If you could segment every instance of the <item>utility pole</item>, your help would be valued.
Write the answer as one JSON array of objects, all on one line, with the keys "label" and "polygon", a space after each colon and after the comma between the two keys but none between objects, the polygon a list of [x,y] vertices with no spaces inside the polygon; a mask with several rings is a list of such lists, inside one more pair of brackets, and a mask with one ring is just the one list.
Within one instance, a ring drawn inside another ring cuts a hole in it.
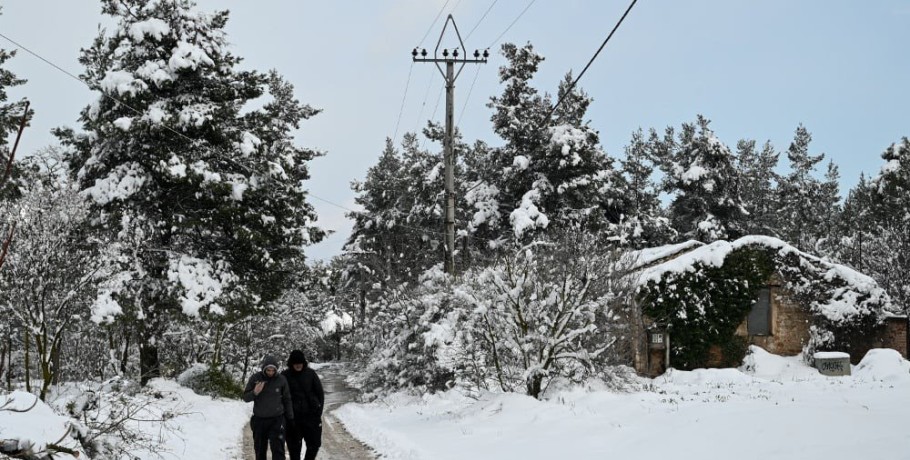
[{"label": "utility pole", "polygon": [[[455,165],[454,150],[454,83],[467,63],[478,64],[486,63],[490,53],[485,49],[482,54],[478,49],[473,52],[473,58],[469,59],[458,29],[451,14],[449,14],[431,59],[424,48],[420,52],[415,47],[411,53],[414,62],[431,62],[435,64],[445,80],[446,88],[446,101],[444,151],[445,219],[445,245],[444,264],[445,272],[451,275],[455,273],[454,257],[455,247],[455,212],[454,169]],[[449,49],[442,49],[440,58],[440,46],[447,27],[451,23],[458,39],[459,44],[450,54]],[[442,68],[441,62],[447,66],[444,72]],[[460,64],[456,73],[455,64]],[[464,54],[460,57],[459,48]]]}]

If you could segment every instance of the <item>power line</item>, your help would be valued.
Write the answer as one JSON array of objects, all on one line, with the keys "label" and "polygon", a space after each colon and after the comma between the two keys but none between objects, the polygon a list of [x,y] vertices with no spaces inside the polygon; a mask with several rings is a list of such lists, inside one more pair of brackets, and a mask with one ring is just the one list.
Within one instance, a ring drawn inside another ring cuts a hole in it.
[{"label": "power line", "polygon": [[535,2],[537,0],[531,0],[525,8],[521,12],[512,22],[487,48],[487,49],[491,48],[497,44],[503,37],[518,21],[528,10]]},{"label": "power line", "polygon": [[[334,202],[320,197],[308,192],[308,196],[328,204],[356,215],[361,215],[368,216],[369,214],[365,211],[356,211]],[[400,228],[422,233],[446,236],[445,232],[428,229],[427,228],[413,227],[396,222],[394,226]],[[477,236],[472,234],[471,238],[484,241],[496,243],[498,241]]]},{"label": "power line", "polygon": [[[412,61],[411,69],[409,69],[408,80],[406,86],[399,113],[398,120],[396,124],[395,134],[392,140],[397,139],[397,135],[405,103],[405,102],[414,62]],[[430,26],[421,40],[418,48],[422,47],[423,42],[424,42],[441,15],[444,11],[450,0],[447,0],[440,9]],[[426,101],[426,95],[425,95],[418,118],[418,128],[419,130],[420,120]],[[463,0],[458,0],[453,6],[449,12],[450,14],[455,11]],[[428,84],[427,95],[429,91],[429,86]]]},{"label": "power line", "polygon": [[467,41],[473,33],[478,27],[483,20],[487,17],[488,14],[496,4],[498,0],[494,0],[471,30],[468,33],[465,38]]},{"label": "power line", "polygon": [[458,7],[462,1],[463,0],[458,0],[449,11],[449,15],[452,15],[454,12]]},{"label": "power line", "polygon": [[[143,115],[142,112],[125,103],[119,99],[93,86],[88,82],[81,78],[64,69],[55,63],[49,60],[5,35],[0,32],[0,37],[6,40],[15,46],[21,49],[75,80],[83,84],[92,91],[98,91],[103,96],[108,98],[139,115]],[[308,193],[309,196],[344,210],[357,214],[366,214],[361,211],[355,211],[343,206],[310,193]],[[175,130],[164,123],[159,123],[163,128],[183,138],[192,143],[199,141]],[[445,235],[445,232],[435,231],[397,224],[399,227],[425,233],[429,233]]]},{"label": "power line", "polygon": [[[141,117],[144,113],[136,109],[117,98],[100,89],[95,87],[90,83],[66,70],[35,52],[3,34],[0,32],[0,36],[4,39],[42,61],[61,72],[83,84],[91,90],[100,92],[103,96],[108,98],[128,109]],[[163,123],[158,123],[165,129],[179,136],[192,143],[198,141],[178,131]]]},{"label": "power line", "polygon": [[[435,119],[435,115],[439,107],[442,95],[443,95],[445,87],[441,87],[437,97],[433,112],[431,116],[430,115],[430,120]],[[425,135],[421,141],[421,149],[423,149],[426,141]]]},{"label": "power line", "polygon": [[473,89],[475,85],[479,75],[480,67],[477,67],[475,73],[473,80],[465,98],[465,102],[461,111],[459,115],[458,122],[457,124],[460,125],[463,116],[465,112]]},{"label": "power line", "polygon": [[403,112],[408,91],[413,68],[414,68],[414,63],[412,62],[409,70],[405,88],[401,103],[397,121],[393,137],[392,136],[393,141],[397,139],[397,135],[399,128]]},{"label": "power line", "polygon": [[429,34],[448,4],[450,0],[446,0],[442,7],[441,7],[434,20],[428,28],[425,34],[419,43],[417,47],[420,48],[426,39]]},{"label": "power line", "polygon": [[570,94],[578,82],[594,61],[629,13],[637,2],[637,0],[633,0],[628,7],[609,34],[583,69],[557,102],[549,112],[545,118],[548,121],[556,109],[563,101],[568,94]]},{"label": "power line", "polygon": [[427,87],[425,93],[424,99],[420,107],[420,110],[417,117],[417,125],[414,132],[416,134],[420,132],[420,128],[422,123],[422,118],[426,105],[430,91],[433,81],[432,76],[428,81]]}]

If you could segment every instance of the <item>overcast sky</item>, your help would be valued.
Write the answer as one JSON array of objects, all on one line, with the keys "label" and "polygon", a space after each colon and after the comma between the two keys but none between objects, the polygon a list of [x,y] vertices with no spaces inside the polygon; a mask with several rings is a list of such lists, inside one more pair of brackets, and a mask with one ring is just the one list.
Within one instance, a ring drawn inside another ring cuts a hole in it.
[{"label": "overcast sky", "polygon": [[[732,147],[741,137],[768,141],[785,150],[799,122],[813,133],[812,153],[823,153],[841,167],[843,193],[855,184],[861,172],[875,174],[881,165],[880,152],[910,132],[910,59],[906,58],[910,41],[910,3],[905,0],[856,1],[852,0],[641,0],[579,84],[595,99],[587,113],[607,152],[617,158],[636,128],[660,128],[693,120],[699,112],[709,118],[718,137]],[[242,66],[261,70],[276,69],[295,85],[299,99],[325,111],[303,125],[297,137],[299,144],[323,150],[327,155],[312,162],[310,190],[322,225],[337,234],[307,250],[309,258],[326,259],[338,254],[351,229],[343,208],[355,208],[349,182],[362,179],[381,151],[386,137],[420,129],[431,116],[440,121],[444,112],[441,75],[432,64],[412,64],[410,53],[415,46],[434,48],[447,14],[452,13],[468,49],[491,47],[490,64],[466,67],[456,83],[455,117],[467,141],[481,139],[499,145],[490,128],[487,99],[500,92],[496,68],[504,63],[497,49],[502,42],[531,43],[545,58],[535,82],[538,88],[553,93],[566,71],[582,69],[630,3],[626,0],[395,0],[347,1],[251,0],[202,0],[197,3],[203,10],[229,9],[232,13],[227,29],[235,54],[246,58]],[[88,46],[103,22],[96,0],[1,0],[0,32],[75,75],[83,71],[77,61],[79,49]],[[19,149],[25,153],[55,142],[48,130],[57,126],[75,126],[79,110],[97,97],[83,85],[22,50],[7,66],[29,83],[11,92],[11,99],[29,97],[37,114]],[[15,49],[15,45],[0,39],[0,48]]]}]

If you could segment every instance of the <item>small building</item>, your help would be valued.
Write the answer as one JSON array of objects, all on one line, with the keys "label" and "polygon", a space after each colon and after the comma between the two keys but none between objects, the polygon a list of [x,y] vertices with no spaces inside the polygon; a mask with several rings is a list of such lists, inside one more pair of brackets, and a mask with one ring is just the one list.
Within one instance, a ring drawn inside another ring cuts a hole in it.
[{"label": "small building", "polygon": [[668,368],[725,367],[738,365],[748,345],[756,345],[772,353],[785,356],[803,353],[810,358],[817,351],[838,351],[848,353],[855,364],[872,348],[893,348],[906,358],[908,351],[908,321],[873,279],[852,269],[803,252],[775,237],[747,236],[731,242],[721,241],[705,244],[694,241],[635,252],[632,264],[636,278],[638,307],[642,310],[644,338],[635,359],[635,368],[642,375],[657,376]]}]

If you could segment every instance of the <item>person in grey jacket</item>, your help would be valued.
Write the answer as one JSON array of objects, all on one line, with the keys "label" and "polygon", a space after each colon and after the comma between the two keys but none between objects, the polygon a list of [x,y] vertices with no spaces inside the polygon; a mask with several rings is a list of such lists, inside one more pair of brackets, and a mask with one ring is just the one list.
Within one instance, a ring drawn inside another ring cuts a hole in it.
[{"label": "person in grey jacket", "polygon": [[256,460],[266,460],[267,451],[270,446],[273,459],[284,459],[285,429],[286,420],[292,421],[294,416],[289,387],[286,378],[278,373],[278,361],[272,356],[265,356],[262,361],[262,371],[251,376],[243,392],[243,400],[247,402],[254,401],[253,412],[250,423],[253,434],[255,456]]}]

